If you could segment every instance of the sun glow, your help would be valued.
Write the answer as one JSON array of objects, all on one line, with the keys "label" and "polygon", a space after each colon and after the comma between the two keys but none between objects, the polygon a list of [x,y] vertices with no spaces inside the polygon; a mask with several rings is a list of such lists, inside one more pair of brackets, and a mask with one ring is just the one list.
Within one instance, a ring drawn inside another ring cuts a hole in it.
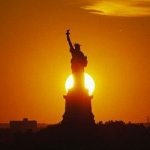
[{"label": "sun glow", "polygon": [[[89,74],[85,73],[84,74],[84,82],[85,86],[89,91],[89,95],[93,95],[92,94],[95,88],[95,84],[93,79]],[[67,79],[65,84],[65,88],[68,93],[68,91],[69,89],[73,87],[74,83],[73,77],[71,74]]]}]

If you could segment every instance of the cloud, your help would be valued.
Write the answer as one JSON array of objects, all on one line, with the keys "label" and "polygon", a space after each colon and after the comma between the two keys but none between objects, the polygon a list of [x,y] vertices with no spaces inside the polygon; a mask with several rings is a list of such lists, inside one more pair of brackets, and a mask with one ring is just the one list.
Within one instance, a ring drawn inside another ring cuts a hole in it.
[{"label": "cloud", "polygon": [[98,1],[93,1],[90,5],[82,7],[83,8],[90,11],[92,13],[101,15],[114,16],[122,16],[131,17],[146,16],[150,16],[150,0],[96,0]]}]

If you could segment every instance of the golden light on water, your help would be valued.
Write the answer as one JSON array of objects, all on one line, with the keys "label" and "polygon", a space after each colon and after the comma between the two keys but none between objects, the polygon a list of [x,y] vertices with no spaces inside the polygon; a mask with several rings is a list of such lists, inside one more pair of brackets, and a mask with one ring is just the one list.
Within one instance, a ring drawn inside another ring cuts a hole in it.
[{"label": "golden light on water", "polygon": [[[95,88],[95,84],[93,79],[89,74],[85,73],[84,74],[84,79],[85,89],[86,87],[89,91],[89,95],[93,95],[91,94],[93,93]],[[73,77],[71,74],[67,79],[65,84],[65,88],[68,93],[68,91],[69,89],[73,87],[74,83]]]}]

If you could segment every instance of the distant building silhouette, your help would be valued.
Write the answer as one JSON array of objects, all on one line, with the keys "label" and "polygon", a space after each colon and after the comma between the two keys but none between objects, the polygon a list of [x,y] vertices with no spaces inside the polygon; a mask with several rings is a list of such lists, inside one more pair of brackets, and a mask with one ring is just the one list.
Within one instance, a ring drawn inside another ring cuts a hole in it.
[{"label": "distant building silhouette", "polygon": [[0,128],[4,128],[2,129],[6,128],[10,128],[10,124],[8,123],[0,123]]},{"label": "distant building silhouette", "polygon": [[29,121],[31,120],[28,120],[28,118],[25,118],[21,121],[10,121],[10,130],[13,132],[17,132],[22,131],[20,132],[25,132],[30,129],[33,131],[33,132],[37,130],[37,121],[33,120]]}]

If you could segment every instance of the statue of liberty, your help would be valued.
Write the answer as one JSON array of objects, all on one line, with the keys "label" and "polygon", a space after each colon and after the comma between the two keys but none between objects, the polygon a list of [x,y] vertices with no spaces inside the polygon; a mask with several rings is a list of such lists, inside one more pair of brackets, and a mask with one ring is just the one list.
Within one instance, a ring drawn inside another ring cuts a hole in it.
[{"label": "statue of liberty", "polygon": [[75,42],[74,47],[70,39],[70,35],[69,37],[70,33],[68,29],[66,33],[67,37],[67,40],[69,44],[70,48],[70,52],[72,56],[71,61],[71,68],[74,79],[74,86],[79,88],[80,85],[80,87],[82,86],[83,88],[84,84],[84,67],[88,66],[87,65],[87,55],[86,57],[80,49],[80,44],[76,43]]}]

